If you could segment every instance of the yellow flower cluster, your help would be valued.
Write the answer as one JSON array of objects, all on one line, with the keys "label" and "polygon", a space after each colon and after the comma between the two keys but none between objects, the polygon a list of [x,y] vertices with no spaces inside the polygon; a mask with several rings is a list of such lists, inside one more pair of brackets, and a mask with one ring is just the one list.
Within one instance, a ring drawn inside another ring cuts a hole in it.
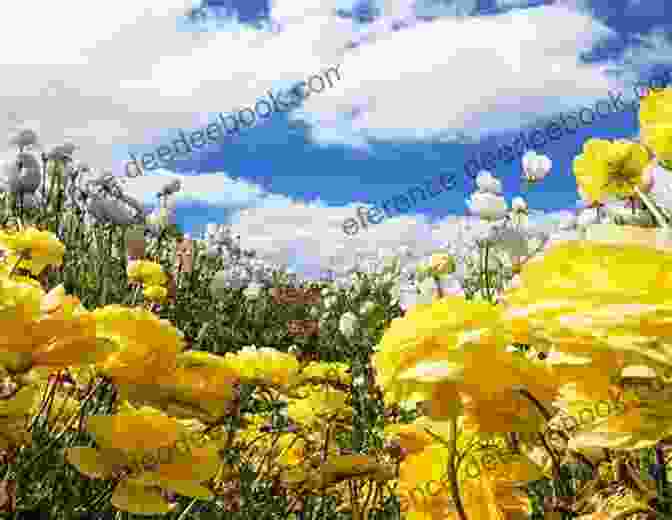
[{"label": "yellow flower cluster", "polygon": [[[118,479],[111,503],[119,509],[138,514],[168,513],[175,507],[164,497],[163,490],[201,499],[213,498],[215,490],[224,485],[223,465],[219,452],[235,446],[242,448],[249,463],[261,470],[275,468],[269,475],[277,478],[282,471],[303,467],[303,480],[285,475],[287,489],[299,482],[298,494],[312,485],[331,488],[331,494],[344,493],[343,482],[350,478],[391,478],[392,470],[372,457],[349,458],[339,454],[333,438],[337,429],[348,430],[352,413],[346,393],[334,387],[351,383],[347,365],[340,363],[312,363],[302,368],[295,356],[268,348],[245,347],[238,353],[218,356],[204,352],[185,351],[184,335],[167,321],[142,308],[111,305],[88,311],[60,285],[46,293],[37,282],[14,274],[9,269],[0,276],[0,328],[0,367],[12,392],[0,393],[0,449],[14,450],[30,441],[27,427],[35,413],[45,413],[47,422],[56,430],[77,429],[82,405],[99,386],[111,381],[118,391],[119,401],[115,415],[83,417],[86,429],[93,434],[97,447],[69,447],[65,458],[87,477]],[[286,403],[286,426],[269,430],[270,415],[255,415],[242,419],[247,426],[234,433],[223,430],[221,419],[236,412],[238,383],[258,383],[259,397]],[[143,262],[129,265],[129,279],[154,285],[166,281],[157,263]],[[178,452],[174,445],[183,438],[200,439],[187,442],[189,450]],[[316,458],[328,457],[319,474],[312,471]],[[48,410],[41,410],[39,395],[47,395]],[[168,455],[154,458],[159,451]]]},{"label": "yellow flower cluster", "polygon": [[128,263],[127,274],[129,281],[144,284],[143,294],[148,300],[160,303],[164,302],[168,295],[168,289],[164,286],[168,283],[168,278],[158,263],[146,260],[134,260]]},{"label": "yellow flower cluster", "polygon": [[[389,402],[413,398],[426,400],[428,417],[444,425],[453,422],[460,437],[454,449],[467,446],[465,439],[514,432],[525,433],[539,431],[554,409],[554,399],[562,395],[570,411],[589,401],[611,396],[613,383],[625,367],[644,366],[662,376],[672,370],[672,299],[672,254],[640,245],[608,245],[577,241],[559,244],[521,270],[519,286],[506,292],[501,305],[471,302],[458,297],[447,297],[428,305],[418,305],[392,323],[373,358],[379,384],[385,388]],[[662,397],[641,404],[626,403],[624,413],[588,423],[571,440],[569,447],[576,450],[600,447],[631,449],[646,447],[671,434],[669,408]],[[436,480],[436,461],[451,456],[450,433],[443,426],[442,443],[420,431],[398,429],[398,437],[409,453],[401,467],[400,484],[402,490],[426,479]],[[503,508],[500,493],[512,479],[513,462],[499,465],[476,485],[461,478],[465,497],[462,504],[474,517],[484,501],[494,508]],[[433,518],[458,518],[444,499],[450,495],[439,491],[428,503],[410,499],[409,507],[431,513]],[[543,361],[513,355],[506,347],[514,342],[534,345],[555,355]],[[535,466],[521,458],[515,465],[527,479]],[[638,276],[632,276],[632,266],[637,266]]]},{"label": "yellow flower cluster", "polygon": [[651,89],[650,93],[641,100],[639,115],[639,119],[641,131],[642,141],[654,151],[659,159],[668,164],[672,159],[672,88],[666,88],[659,91]]},{"label": "yellow flower cluster", "polygon": [[296,357],[290,354],[286,354],[271,348],[258,348],[254,345],[241,348],[240,352],[225,354],[224,359],[226,366],[233,370],[242,381],[253,382],[263,382],[274,385],[288,386],[298,373],[300,365]]},{"label": "yellow flower cluster", "polygon": [[61,266],[65,251],[65,247],[52,232],[42,231],[32,227],[15,231],[0,231],[0,250],[4,251],[5,255],[4,259],[5,267],[10,266],[12,270],[19,269],[26,269],[37,277],[47,265]]}]

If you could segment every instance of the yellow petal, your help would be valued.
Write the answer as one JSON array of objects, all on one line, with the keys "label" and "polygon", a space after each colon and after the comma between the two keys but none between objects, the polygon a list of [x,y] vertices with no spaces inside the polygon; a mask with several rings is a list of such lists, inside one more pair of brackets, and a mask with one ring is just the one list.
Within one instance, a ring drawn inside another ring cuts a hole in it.
[{"label": "yellow petal", "polygon": [[159,488],[141,486],[126,481],[119,484],[115,490],[111,500],[112,505],[123,511],[141,515],[152,515],[169,513],[176,507],[166,501],[161,494]]},{"label": "yellow petal", "polygon": [[124,461],[124,457],[120,454],[111,450],[102,451],[91,447],[72,447],[65,450],[66,460],[75,466],[80,473],[90,478],[97,478],[104,479],[111,478],[115,471]]},{"label": "yellow petal", "polygon": [[93,433],[98,444],[111,448],[115,448],[130,451],[145,451],[149,449],[173,445],[179,438],[179,423],[173,419],[166,416],[156,415],[152,416],[146,415],[115,415],[113,416],[92,416],[87,419],[87,429]]}]

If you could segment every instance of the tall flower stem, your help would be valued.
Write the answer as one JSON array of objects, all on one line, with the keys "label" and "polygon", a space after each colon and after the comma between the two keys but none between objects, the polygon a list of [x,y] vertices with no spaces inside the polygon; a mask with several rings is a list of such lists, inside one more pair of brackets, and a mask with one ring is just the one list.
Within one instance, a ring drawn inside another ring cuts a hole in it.
[{"label": "tall flower stem", "polygon": [[435,275],[434,274],[433,278],[436,284],[436,286],[439,298],[443,298],[444,296],[443,290],[439,276]]},{"label": "tall flower stem", "polygon": [[458,484],[456,458],[457,452],[457,441],[458,433],[457,416],[452,416],[450,422],[450,441],[451,445],[450,449],[448,466],[451,494],[459,516],[461,520],[468,520],[464,507],[461,500],[459,486]]},{"label": "tall flower stem", "polygon": [[658,223],[662,228],[666,230],[670,230],[670,227],[664,217],[658,209],[654,202],[644,193],[638,188],[640,187],[635,186],[634,190],[647,208],[653,215]]},{"label": "tall flower stem", "polygon": [[491,294],[490,287],[489,272],[488,267],[489,269],[489,244],[486,243],[485,247],[484,260],[484,275],[485,281],[486,297],[488,301],[491,301]]}]

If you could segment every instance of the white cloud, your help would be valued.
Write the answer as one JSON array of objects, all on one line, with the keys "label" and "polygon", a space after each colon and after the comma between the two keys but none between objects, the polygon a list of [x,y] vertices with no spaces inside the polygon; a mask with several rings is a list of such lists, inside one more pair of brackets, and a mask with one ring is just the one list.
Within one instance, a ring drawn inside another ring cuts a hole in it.
[{"label": "white cloud", "polygon": [[[465,242],[483,234],[489,225],[476,217],[451,215],[433,223],[421,215],[403,216],[386,219],[375,225],[370,224],[353,236],[346,235],[343,230],[343,222],[350,218],[357,218],[356,208],[367,204],[353,204],[342,207],[328,207],[315,203],[306,204],[294,201],[282,207],[255,207],[240,212],[233,217],[232,229],[233,235],[241,235],[241,247],[256,250],[259,256],[270,261],[288,265],[297,264],[300,270],[316,265],[327,267],[331,264],[337,271],[355,262],[357,254],[368,256],[375,255],[381,248],[396,251],[402,246],[408,246],[416,257],[424,257],[447,243]],[[552,231],[563,212],[554,212],[530,217],[530,225],[539,230]]]},{"label": "white cloud", "polygon": [[518,8],[522,7],[526,7],[530,4],[529,0],[497,0],[497,7],[501,8],[518,7]]},{"label": "white cloud", "polygon": [[[6,6],[0,24],[0,42],[5,49],[0,66],[5,78],[0,113],[15,113],[27,125],[38,131],[45,144],[56,144],[69,137],[79,145],[78,157],[96,166],[117,169],[128,151],[149,150],[176,137],[173,129],[194,129],[235,108],[252,105],[267,93],[342,63],[342,79],[334,88],[309,97],[302,117],[316,124],[326,119],[330,126],[313,128],[315,140],[364,146],[368,137],[422,139],[463,131],[470,134],[517,127],[521,102],[531,118],[590,98],[603,97],[610,83],[592,66],[578,66],[578,54],[609,32],[604,26],[567,8],[548,6],[481,18],[442,18],[430,23],[415,23],[418,7],[412,0],[388,0],[380,3],[384,17],[366,28],[377,36],[351,52],[343,53],[347,43],[362,36],[352,20],[336,16],[335,7],[352,6],[352,1],[283,0],[272,4],[271,18],[282,26],[279,31],[261,30],[233,22],[218,31],[195,35],[179,29],[178,19],[192,2],[184,0],[168,0],[158,4],[149,0],[121,0],[112,7],[80,0],[70,0],[47,5],[38,20],[33,16],[31,3],[12,2]],[[410,22],[409,28],[394,32],[390,24],[398,18]],[[6,133],[11,125],[0,117],[0,133]],[[14,20],[31,20],[29,32]],[[364,110],[351,122],[354,106]],[[560,72],[551,74],[548,62]]]},{"label": "white cloud", "polygon": [[[77,156],[96,167],[118,169],[128,150],[149,149],[175,137],[173,129],[194,129],[213,119],[218,113],[253,104],[271,88],[277,92],[278,84],[291,84],[337,64],[340,50],[352,35],[352,22],[338,18],[326,7],[311,12],[309,23],[301,23],[298,17],[288,17],[283,32],[275,33],[233,23],[218,32],[201,33],[197,39],[193,33],[178,30],[178,20],[192,3],[185,0],[121,0],[105,6],[82,0],[68,0],[42,6],[39,18],[34,16],[34,7],[31,3],[13,2],[3,7],[3,16],[0,20],[0,44],[7,50],[0,59],[0,68],[5,78],[0,106],[0,114],[16,114],[22,125],[34,128],[47,146],[71,139],[80,147]],[[0,117],[0,134],[5,135],[14,127],[5,117]],[[28,28],[15,20],[31,20]]]},{"label": "white cloud", "polygon": [[213,173],[194,175],[181,175],[165,170],[158,170],[143,176],[124,180],[125,191],[129,194],[149,205],[156,204],[156,194],[162,186],[174,179],[181,180],[182,189],[174,195],[178,205],[193,203],[204,204],[238,210],[259,205],[270,207],[286,206],[292,203],[291,199],[282,195],[270,193],[264,188],[257,184],[240,179],[235,180],[223,173]]},{"label": "white cloud", "polygon": [[[0,44],[4,50],[0,62],[4,79],[0,108],[0,135],[13,129],[12,114],[36,132],[47,146],[70,138],[80,147],[75,155],[95,168],[111,168],[119,173],[129,148],[146,147],[146,151],[175,138],[171,129],[196,129],[218,113],[252,104],[270,89],[276,90],[341,63],[342,79],[333,89],[311,97],[298,117],[314,123],[313,136],[319,143],[338,142],[364,147],[368,139],[425,139],[453,134],[472,139],[482,133],[518,128],[520,124],[602,97],[616,82],[595,65],[580,65],[578,55],[611,32],[588,16],[561,6],[547,6],[480,18],[442,18],[429,23],[417,21],[417,4],[411,0],[381,0],[383,19],[367,27],[368,39],[352,52],[343,52],[348,42],[363,37],[351,20],[337,17],[335,7],[353,7],[354,0],[284,0],[272,2],[273,30],[261,30],[231,22],[222,30],[196,35],[178,29],[178,19],[193,2],[186,0],[118,0],[109,4],[82,0],[42,3],[38,17],[32,2],[8,2],[0,20]],[[321,260],[351,261],[356,250],[374,252],[380,247],[408,245],[421,254],[436,247],[436,242],[450,240],[452,227],[445,223],[433,226],[423,217],[407,216],[389,219],[350,238],[342,231],[342,221],[355,215],[355,205],[330,209],[319,200],[305,204],[280,194],[269,194],[252,182],[234,182],[224,174],[177,175],[161,170],[128,182],[130,194],[154,204],[156,192],[166,180],[177,177],[182,180],[181,205],[195,202],[249,211],[236,217],[234,225],[249,247],[288,261],[297,256]],[[402,19],[409,27],[394,33],[392,23]],[[352,122],[353,107],[362,109]]]},{"label": "white cloud", "polygon": [[313,138],[322,141],[334,140],[333,132],[323,133],[318,125],[322,119],[333,121],[354,105],[363,103],[365,107],[352,126],[352,134],[382,139],[428,139],[447,132],[464,132],[467,136],[476,137],[489,133],[517,129],[521,126],[605,97],[610,89],[622,87],[620,82],[604,75],[601,66],[580,63],[579,55],[606,37],[614,34],[609,28],[586,15],[563,6],[544,6],[522,10],[516,10],[495,16],[439,19],[396,32],[391,32],[346,54],[342,63],[343,79],[334,88],[309,98],[304,105],[304,111],[298,115],[313,124]]}]

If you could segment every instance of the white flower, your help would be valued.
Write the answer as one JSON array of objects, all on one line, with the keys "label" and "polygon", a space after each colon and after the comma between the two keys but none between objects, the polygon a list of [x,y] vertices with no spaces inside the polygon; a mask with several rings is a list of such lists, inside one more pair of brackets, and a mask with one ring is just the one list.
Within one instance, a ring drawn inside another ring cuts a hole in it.
[{"label": "white flower", "polygon": [[215,223],[207,223],[206,226],[206,234],[208,237],[212,237],[216,234],[219,229],[219,224]]},{"label": "white flower", "polygon": [[487,192],[474,192],[471,196],[471,198],[466,201],[471,213],[478,216],[483,219],[490,220],[499,219],[505,217],[508,212],[508,209],[506,201],[502,196]]},{"label": "white flower", "polygon": [[253,300],[259,297],[260,294],[263,287],[262,285],[256,282],[251,282],[243,292],[244,296],[249,299]]},{"label": "white flower", "polygon": [[23,148],[37,144],[38,140],[37,134],[33,130],[29,129],[24,129],[13,135],[8,144]]},{"label": "white flower", "polygon": [[342,334],[347,338],[351,338],[354,334],[355,330],[355,326],[357,325],[358,321],[357,317],[351,312],[347,312],[342,315],[339,321],[339,329]]},{"label": "white flower", "polygon": [[134,178],[145,175],[142,168],[136,161],[126,160],[122,163],[123,165],[123,170],[128,178]]},{"label": "white flower", "polygon": [[533,182],[541,180],[547,176],[551,169],[552,165],[550,158],[544,155],[539,155],[535,152],[531,150],[526,153],[522,158],[523,178],[529,182]]},{"label": "white flower", "polygon": [[558,227],[559,227],[559,230],[571,230],[576,228],[578,223],[577,215],[567,212],[569,213],[562,213],[560,219]]},{"label": "white flower", "polygon": [[399,252],[399,256],[404,257],[412,257],[413,253],[409,246],[405,245],[401,245],[398,250]]},{"label": "white flower", "polygon": [[157,194],[157,196],[166,196],[171,195],[181,190],[181,181],[178,179],[174,179],[166,184],[161,188]]},{"label": "white flower", "polygon": [[135,221],[128,211],[115,201],[107,198],[102,198],[95,195],[89,199],[88,209],[95,218],[101,221],[107,221],[117,225],[129,225]]},{"label": "white flower", "polygon": [[211,259],[215,259],[221,256],[221,252],[218,246],[212,245],[208,245],[205,252],[207,257]]},{"label": "white flower", "polygon": [[581,228],[585,228],[593,224],[596,224],[600,222],[600,218],[596,210],[592,209],[586,209],[579,214],[577,218],[577,227]]},{"label": "white flower", "polygon": [[337,301],[337,296],[329,296],[323,300],[326,309],[330,309]]},{"label": "white flower", "polygon": [[231,238],[231,233],[230,229],[226,228],[227,229],[219,229],[214,235],[214,239],[217,244],[231,246],[233,242]]},{"label": "white flower", "polygon": [[512,199],[512,209],[515,213],[516,212],[526,211],[528,206],[527,205],[526,201],[521,197],[516,197]]},{"label": "white flower", "polygon": [[498,194],[502,194],[502,185],[500,181],[491,175],[491,173],[485,170],[481,170],[478,174],[476,178],[476,184],[480,192]]},{"label": "white flower", "polygon": [[47,155],[49,159],[61,160],[70,159],[76,147],[73,143],[65,143],[64,144],[53,147]]},{"label": "white flower", "polygon": [[16,159],[4,161],[0,174],[0,180],[5,190],[16,194],[29,193],[33,193],[39,187],[41,180],[41,169],[38,161],[33,154],[26,152],[18,153]]}]

